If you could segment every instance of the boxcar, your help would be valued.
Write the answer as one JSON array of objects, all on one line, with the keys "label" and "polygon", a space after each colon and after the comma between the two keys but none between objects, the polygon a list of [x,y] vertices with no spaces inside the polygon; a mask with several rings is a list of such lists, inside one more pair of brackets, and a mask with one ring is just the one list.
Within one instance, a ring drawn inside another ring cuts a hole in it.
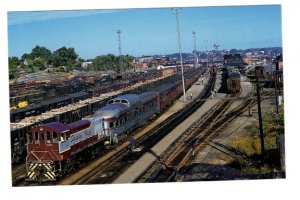
[{"label": "boxcar", "polygon": [[228,73],[227,84],[227,89],[228,93],[237,93],[239,92],[241,88],[240,83],[240,73],[236,72],[230,72]]}]

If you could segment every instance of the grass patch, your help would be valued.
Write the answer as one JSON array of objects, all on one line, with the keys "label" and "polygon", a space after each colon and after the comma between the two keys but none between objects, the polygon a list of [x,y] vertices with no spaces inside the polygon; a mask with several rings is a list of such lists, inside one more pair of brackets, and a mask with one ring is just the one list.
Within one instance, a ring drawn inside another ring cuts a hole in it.
[{"label": "grass patch", "polygon": [[252,137],[247,135],[248,136],[244,136],[237,138],[233,139],[229,144],[228,146],[231,148],[236,150],[242,153],[248,157],[250,157],[260,153],[260,140],[257,138]]},{"label": "grass patch", "polygon": [[237,151],[244,155],[252,161],[251,164],[245,165],[241,164],[241,173],[248,175],[261,175],[271,173],[276,170],[280,172],[281,166],[280,159],[280,155],[277,142],[277,137],[284,134],[284,115],[283,106],[280,106],[279,114],[276,114],[274,110],[270,110],[269,112],[264,114],[263,119],[264,141],[264,145],[265,149],[264,154],[264,163],[256,161],[260,161],[261,149],[261,142],[260,138],[258,122],[256,121],[250,125],[245,127],[244,130],[250,134],[238,137],[229,142],[228,147]]}]

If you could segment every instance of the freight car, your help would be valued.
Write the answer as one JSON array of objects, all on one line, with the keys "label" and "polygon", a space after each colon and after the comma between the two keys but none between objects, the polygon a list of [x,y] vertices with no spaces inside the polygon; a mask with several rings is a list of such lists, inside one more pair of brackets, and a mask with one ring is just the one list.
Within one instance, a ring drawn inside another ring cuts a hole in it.
[{"label": "freight car", "polygon": [[[54,122],[32,128],[27,135],[27,156],[26,160],[27,176],[27,180],[32,181],[55,181],[58,177],[70,172],[81,161],[99,155],[104,144],[116,144],[124,137],[157,113],[164,109],[171,102],[182,94],[181,80],[174,83],[169,83],[158,87],[148,92],[143,93],[139,95],[135,94],[126,94],[112,99],[108,101],[107,105],[101,108],[94,113],[92,117],[88,118],[69,124]],[[197,80],[200,75],[199,73],[192,73],[187,78],[187,87],[189,87]]]},{"label": "freight car", "polygon": [[34,105],[30,105],[26,107],[15,110],[11,110],[10,113],[10,119],[11,123],[18,122],[26,117],[39,115],[40,114],[55,108],[57,108],[86,99],[91,97],[92,96],[88,93],[84,92],[80,92],[72,94],[71,94],[60,97],[54,98],[56,99],[47,100],[41,103]]},{"label": "freight car", "polygon": [[210,69],[210,74],[212,74],[212,75],[217,73],[217,69],[218,69],[216,65],[214,64],[213,64]]},{"label": "freight car", "polygon": [[228,93],[238,93],[240,91],[241,87],[240,83],[241,79],[241,77],[240,73],[233,71],[232,72],[228,72],[227,83],[227,89]]}]

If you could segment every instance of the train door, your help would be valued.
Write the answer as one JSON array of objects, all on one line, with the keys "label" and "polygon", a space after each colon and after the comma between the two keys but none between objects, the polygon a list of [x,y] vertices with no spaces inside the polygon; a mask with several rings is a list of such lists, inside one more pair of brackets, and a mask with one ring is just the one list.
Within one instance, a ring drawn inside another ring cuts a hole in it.
[{"label": "train door", "polygon": [[42,128],[40,131],[39,129],[39,144],[41,148],[44,148],[46,145],[46,137],[45,132]]},{"label": "train door", "polygon": [[234,92],[232,93],[236,93],[237,83],[235,79],[232,79],[231,82],[231,90]]}]

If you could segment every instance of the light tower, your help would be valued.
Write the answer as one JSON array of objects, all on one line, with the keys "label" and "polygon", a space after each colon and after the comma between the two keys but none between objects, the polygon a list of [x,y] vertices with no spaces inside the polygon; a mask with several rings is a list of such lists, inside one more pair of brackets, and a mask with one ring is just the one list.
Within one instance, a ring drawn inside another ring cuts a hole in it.
[{"label": "light tower", "polygon": [[120,73],[124,72],[123,71],[123,64],[121,56],[122,55],[121,52],[121,30],[118,29],[117,31],[118,37],[119,51],[119,55],[120,61],[119,66],[120,64]]},{"label": "light tower", "polygon": [[216,59],[216,55],[219,45],[220,44],[215,43],[217,44],[212,45],[214,46],[213,58],[212,62],[214,63],[214,59]]},{"label": "light tower", "polygon": [[208,40],[206,40],[208,39],[204,40],[205,46],[206,55],[207,61],[207,67],[208,69],[209,61],[209,56],[208,52],[207,45]]},{"label": "light tower", "polygon": [[179,53],[180,57],[181,68],[182,74],[182,78],[183,90],[184,102],[186,102],[185,86],[184,75],[183,64],[181,50],[181,43],[180,34],[179,19],[179,8],[173,8],[171,9],[175,12],[172,13],[176,15],[177,28],[178,42]]},{"label": "light tower", "polygon": [[[219,47],[218,36],[217,30],[216,32],[216,43],[213,45],[214,49],[213,59],[217,59],[216,58],[217,52]],[[213,61],[214,64],[214,60]]]},{"label": "light tower", "polygon": [[197,68],[198,64],[198,59],[196,47],[196,32],[194,31],[191,33],[193,34],[194,48],[193,52],[195,59],[195,68]]}]

